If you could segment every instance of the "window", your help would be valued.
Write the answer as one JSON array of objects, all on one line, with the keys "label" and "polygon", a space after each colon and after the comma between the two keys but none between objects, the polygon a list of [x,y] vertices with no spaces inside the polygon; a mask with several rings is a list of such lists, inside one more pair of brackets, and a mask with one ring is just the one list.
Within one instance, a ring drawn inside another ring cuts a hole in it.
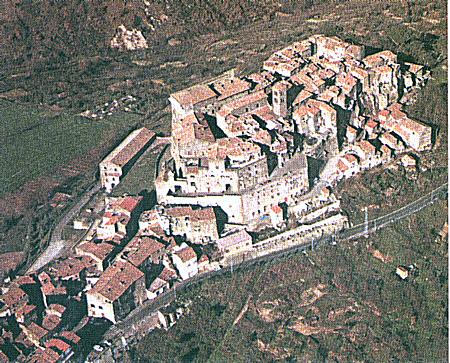
[{"label": "window", "polygon": [[103,310],[103,306],[99,306],[99,309],[102,310]]},{"label": "window", "polygon": [[95,308],[95,305],[94,304],[90,304],[91,307]]}]

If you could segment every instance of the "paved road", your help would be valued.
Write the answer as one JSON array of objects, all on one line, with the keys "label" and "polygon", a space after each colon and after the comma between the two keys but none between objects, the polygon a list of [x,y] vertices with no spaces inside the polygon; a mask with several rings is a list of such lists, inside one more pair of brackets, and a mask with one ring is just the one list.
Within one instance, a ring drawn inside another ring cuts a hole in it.
[{"label": "paved road", "polygon": [[50,240],[47,247],[26,272],[28,274],[38,270],[53,260],[61,256],[68,246],[66,241],[62,239],[62,233],[65,226],[69,223],[71,219],[75,217],[91,198],[95,194],[99,191],[101,187],[99,183],[96,183],[90,190],[86,191],[77,203],[68,211],[64,215],[59,221],[52,231],[51,234]]},{"label": "paved road", "polygon": [[[161,295],[153,300],[147,301],[129,314],[126,318],[110,328],[105,335],[105,339],[114,340],[121,336],[129,327],[138,322],[143,320],[152,313],[160,309],[170,303],[176,298],[176,294],[183,291],[193,285],[212,277],[225,274],[237,269],[243,269],[275,260],[281,257],[287,256],[318,247],[323,244],[333,242],[335,237],[330,235],[313,242],[295,246],[286,249],[273,252],[266,255],[237,263],[233,266],[226,267],[219,270],[194,276],[193,278],[183,281],[173,289]],[[446,196],[448,192],[448,183],[443,184],[443,185],[417,200],[386,215],[369,221],[368,231],[369,233],[386,226],[389,224],[413,214],[435,202],[438,199]],[[341,241],[359,237],[365,234],[367,226],[363,223],[356,226],[343,230],[336,238]]]}]

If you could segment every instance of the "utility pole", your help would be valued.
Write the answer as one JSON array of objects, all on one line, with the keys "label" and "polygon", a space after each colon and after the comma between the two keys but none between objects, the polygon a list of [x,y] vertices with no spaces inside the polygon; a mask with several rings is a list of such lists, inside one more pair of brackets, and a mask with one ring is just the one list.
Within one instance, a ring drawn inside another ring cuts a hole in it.
[{"label": "utility pole", "polygon": [[368,226],[368,209],[366,205],[365,210],[365,222],[364,233],[366,238],[368,238],[368,231],[369,233]]}]

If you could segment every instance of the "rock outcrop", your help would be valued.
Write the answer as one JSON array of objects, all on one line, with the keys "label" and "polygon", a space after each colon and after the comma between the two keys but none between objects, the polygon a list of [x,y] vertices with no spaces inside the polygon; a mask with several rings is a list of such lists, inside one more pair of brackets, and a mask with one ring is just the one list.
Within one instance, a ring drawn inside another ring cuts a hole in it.
[{"label": "rock outcrop", "polygon": [[127,30],[124,25],[120,25],[117,30],[116,34],[111,40],[110,44],[111,48],[116,48],[122,51],[136,50],[140,49],[144,49],[148,48],[147,42],[141,31],[136,29]]}]

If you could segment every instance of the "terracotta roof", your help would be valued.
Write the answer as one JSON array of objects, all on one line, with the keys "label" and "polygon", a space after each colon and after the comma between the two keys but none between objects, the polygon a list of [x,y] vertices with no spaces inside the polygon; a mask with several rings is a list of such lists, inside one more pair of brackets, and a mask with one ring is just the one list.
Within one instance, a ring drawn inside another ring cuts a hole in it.
[{"label": "terracotta roof", "polygon": [[366,124],[366,126],[373,129],[374,128],[378,126],[378,123],[375,121],[371,119],[372,120],[369,120]]},{"label": "terracotta roof", "polygon": [[28,362],[33,363],[55,363],[59,361],[60,356],[57,352],[50,348],[45,349],[39,348],[29,357],[29,358]]},{"label": "terracotta roof", "polygon": [[58,316],[54,314],[46,314],[43,319],[42,324],[43,328],[44,328],[49,331],[53,331],[61,322],[61,318]]},{"label": "terracotta roof", "polygon": [[35,310],[36,308],[36,306],[34,305],[29,305],[27,304],[18,309],[15,314],[17,318],[17,316],[25,316],[29,314]]},{"label": "terracotta roof", "polygon": [[221,79],[213,83],[212,86],[217,92],[219,94],[218,101],[226,98],[246,91],[251,88],[251,84],[246,81],[236,77]]},{"label": "terracotta roof", "polygon": [[49,310],[57,312],[57,313],[62,315],[66,310],[66,307],[60,304],[50,304],[48,308]]},{"label": "terracotta roof", "polygon": [[27,327],[26,325],[26,330],[31,334],[34,339],[39,340],[46,336],[48,333],[48,331],[34,322],[31,322]]},{"label": "terracotta roof", "polygon": [[158,277],[156,277],[156,278],[151,284],[148,289],[148,290],[152,292],[155,291],[159,290],[162,287],[167,285],[167,281],[164,280]]},{"label": "terracotta roof", "polygon": [[417,73],[424,68],[424,66],[419,64],[409,63],[410,62],[405,62],[405,66],[406,65],[408,66],[408,70],[413,73]]},{"label": "terracotta roof", "polygon": [[295,105],[299,104],[313,96],[313,94],[312,93],[305,90],[301,90],[294,100],[293,103]]},{"label": "terracotta roof", "polygon": [[45,347],[50,348],[56,348],[59,352],[64,353],[71,349],[70,345],[63,341],[63,340],[55,338],[52,338],[45,342]]},{"label": "terracotta roof", "polygon": [[149,258],[153,255],[159,251],[163,250],[165,248],[164,244],[160,243],[155,239],[151,237],[144,236],[142,237],[136,237],[131,240],[125,247],[123,251],[123,257],[129,262],[135,266],[138,267]]},{"label": "terracotta roof", "polygon": [[354,164],[352,163],[356,163],[358,162],[356,157],[354,156],[356,155],[350,154],[346,154],[344,157],[349,163]]},{"label": "terracotta roof", "polygon": [[204,101],[217,97],[217,95],[209,86],[205,85],[195,85],[193,86],[170,95],[174,99],[184,107],[188,106],[192,106]]},{"label": "terracotta roof", "polygon": [[232,246],[238,245],[249,242],[252,243],[252,238],[244,229],[240,231],[221,238],[217,241],[218,249],[223,250]]},{"label": "terracotta roof", "polygon": [[261,155],[261,149],[256,145],[250,142],[248,142],[236,137],[231,138],[223,138],[218,140],[217,143],[211,146],[208,151],[208,157],[216,159],[224,159],[227,157],[240,157],[243,159],[247,160],[253,157]]},{"label": "terracotta roof", "polygon": [[26,276],[19,276],[14,279],[14,283],[20,286],[23,285],[28,285],[35,284],[36,282],[33,278],[33,277],[29,275],[24,275]]},{"label": "terracotta roof", "polygon": [[17,304],[23,300],[25,304],[25,299],[28,300],[28,298],[25,292],[20,288],[15,286],[11,286],[6,293],[0,295],[0,299],[3,303],[9,307],[11,307]]},{"label": "terracotta roof", "polygon": [[170,208],[165,210],[165,214],[171,217],[179,218],[182,217],[188,217],[192,221],[208,221],[215,222],[216,217],[214,211],[213,207],[194,209],[190,206],[186,207],[178,207]]},{"label": "terracotta roof", "polygon": [[230,102],[223,106],[217,113],[218,116],[222,116],[224,117],[229,114],[233,112],[233,111],[254,103],[267,101],[267,96],[263,90],[261,90],[256,92],[246,95]]},{"label": "terracotta roof", "polygon": [[134,211],[134,210],[139,204],[143,199],[143,197],[141,196],[127,196],[123,197],[120,197],[113,201],[108,208],[109,209],[121,209],[130,212],[130,213]]},{"label": "terracotta roof", "polygon": [[78,344],[81,338],[78,335],[72,331],[63,331],[59,333],[59,336],[65,339],[70,342],[74,345]]},{"label": "terracotta roof", "polygon": [[134,131],[123,140],[121,144],[110,153],[102,162],[110,162],[121,167],[125,165],[147,144],[156,134],[146,128],[141,128]]},{"label": "terracotta roof", "polygon": [[342,172],[344,172],[348,170],[350,168],[341,160],[343,159],[339,159],[337,165],[338,170]]},{"label": "terracotta roof", "polygon": [[62,279],[75,277],[76,278],[80,278],[80,273],[95,262],[89,257],[85,256],[79,257],[70,257],[63,259],[59,261],[49,268],[49,273],[56,279]]},{"label": "terracotta roof", "polygon": [[107,268],[98,281],[91,290],[86,293],[89,294],[100,294],[110,301],[115,301],[125,293],[136,281],[144,276],[143,272],[128,262],[117,261],[114,264]]},{"label": "terracotta roof", "polygon": [[190,247],[188,246],[184,248],[175,252],[176,255],[184,262],[185,262],[189,261],[193,259],[197,259],[197,257],[195,251]]},{"label": "terracotta roof", "polygon": [[275,206],[271,206],[273,207],[271,208],[274,213],[282,213],[283,210],[282,209],[279,205],[273,205]]},{"label": "terracotta roof", "polygon": [[108,243],[102,243],[86,242],[76,247],[77,253],[80,254],[88,254],[93,256],[99,260],[102,261],[113,251],[114,247],[114,246]]},{"label": "terracotta roof", "polygon": [[201,263],[209,263],[209,259],[207,255],[206,254],[202,254],[202,255],[199,260],[198,262]]},{"label": "terracotta roof", "polygon": [[360,147],[364,152],[366,155],[369,154],[374,154],[376,150],[375,146],[370,143],[369,141],[365,140],[358,142],[356,145]]},{"label": "terracotta roof", "polygon": [[166,265],[163,270],[160,274],[159,277],[164,280],[167,281],[177,278],[177,274],[175,270],[171,269],[169,269]]}]

